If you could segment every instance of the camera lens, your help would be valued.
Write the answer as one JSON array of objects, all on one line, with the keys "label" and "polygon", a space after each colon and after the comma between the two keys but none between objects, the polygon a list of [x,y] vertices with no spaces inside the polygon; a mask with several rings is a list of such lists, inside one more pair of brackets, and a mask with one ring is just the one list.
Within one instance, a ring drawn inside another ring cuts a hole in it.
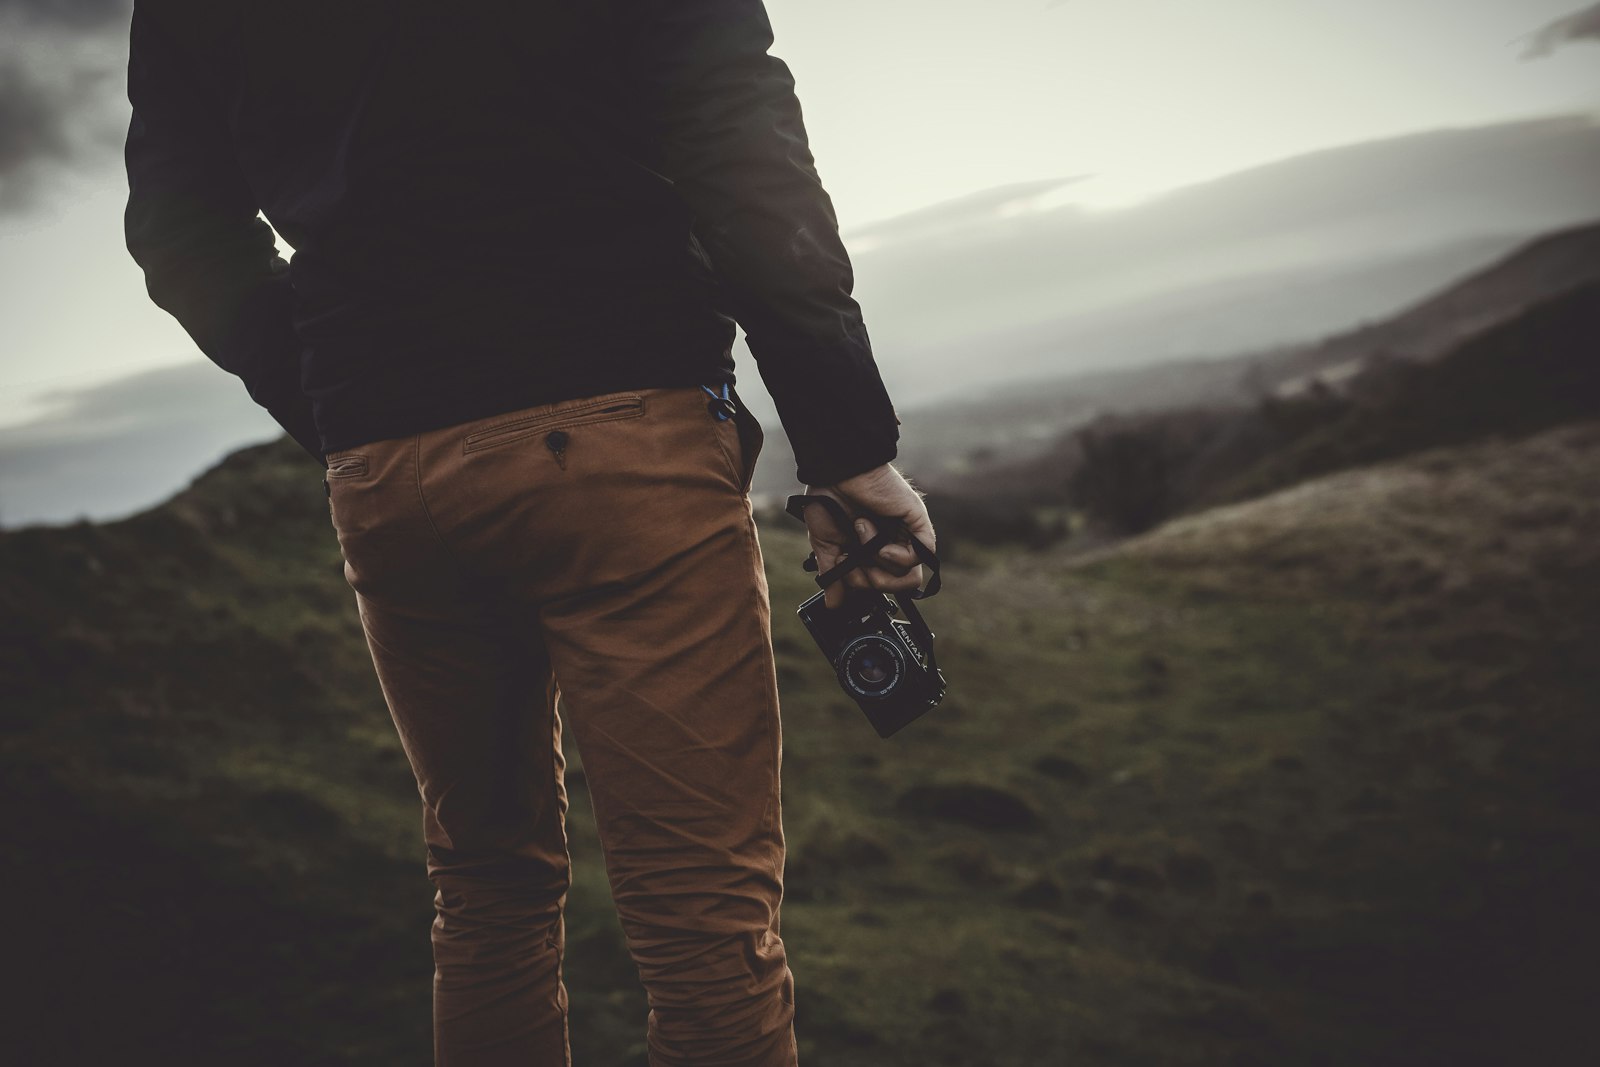
[{"label": "camera lens", "polygon": [[882,696],[893,690],[905,672],[903,655],[895,645],[881,636],[873,634],[861,636],[844,649],[839,662],[839,672],[845,687],[863,696]]},{"label": "camera lens", "polygon": [[883,685],[890,678],[893,664],[881,652],[867,651],[857,658],[854,665],[856,676],[863,683],[874,687]]}]

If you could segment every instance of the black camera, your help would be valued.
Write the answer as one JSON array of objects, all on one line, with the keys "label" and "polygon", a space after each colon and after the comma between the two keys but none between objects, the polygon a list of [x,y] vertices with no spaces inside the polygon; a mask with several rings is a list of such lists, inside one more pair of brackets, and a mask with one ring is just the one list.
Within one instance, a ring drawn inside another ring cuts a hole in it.
[{"label": "black camera", "polygon": [[[817,593],[799,606],[797,614],[835,670],[842,689],[859,705],[879,735],[886,738],[940,703],[948,686],[934,659],[933,636],[913,602],[938,592],[940,579],[937,557],[914,538],[910,539],[919,558],[933,573],[926,589],[895,595],[847,587],[840,607],[831,609],[824,604],[824,593]],[[852,567],[865,563],[894,536],[896,524],[879,519],[880,534],[864,544],[857,540],[848,550],[846,560],[816,580],[825,588]],[[853,537],[853,527],[836,500],[818,495],[791,496],[787,511],[803,520],[803,508],[817,502],[825,507],[848,539]],[[817,569],[815,554],[805,560],[805,570]]]},{"label": "black camera", "polygon": [[[823,604],[824,593],[818,593],[800,605],[797,613],[826,657],[834,666],[841,688],[856,701],[880,736],[886,738],[937,705],[946,692],[945,678],[931,660],[931,632],[920,642],[912,622],[895,617],[896,600],[881,592],[849,589],[840,608],[830,609]],[[910,616],[916,610],[907,602],[902,605]]]}]

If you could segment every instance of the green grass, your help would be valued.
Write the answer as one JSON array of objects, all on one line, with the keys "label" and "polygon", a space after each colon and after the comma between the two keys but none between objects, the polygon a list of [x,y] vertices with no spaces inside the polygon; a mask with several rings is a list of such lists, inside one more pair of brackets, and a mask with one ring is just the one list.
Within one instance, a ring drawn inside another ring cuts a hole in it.
[{"label": "green grass", "polygon": [[[945,705],[885,742],[842,694],[791,609],[813,591],[797,526],[782,517],[763,522],[785,722],[784,814],[790,852],[783,929],[796,976],[802,1061],[835,1065],[1564,1063],[1598,935],[1587,888],[1595,884],[1596,616],[1591,594],[1600,576],[1600,429],[1581,425],[1512,444],[1492,442],[1329,478],[1250,504],[1194,516],[1098,557],[974,548],[949,565],[946,592],[926,605],[951,690]],[[316,472],[285,445],[242,452],[167,506],[123,523],[0,534],[0,665],[7,688],[0,733],[7,838],[22,925],[15,957],[34,979],[17,1002],[21,1063],[428,1064],[431,907],[415,788],[368,664]],[[587,1067],[642,1064],[644,1003],[610,906],[587,796],[576,786],[569,828],[574,858],[568,969],[576,1060]],[[1014,825],[973,825],[970,799],[1001,794],[1019,809]]]}]

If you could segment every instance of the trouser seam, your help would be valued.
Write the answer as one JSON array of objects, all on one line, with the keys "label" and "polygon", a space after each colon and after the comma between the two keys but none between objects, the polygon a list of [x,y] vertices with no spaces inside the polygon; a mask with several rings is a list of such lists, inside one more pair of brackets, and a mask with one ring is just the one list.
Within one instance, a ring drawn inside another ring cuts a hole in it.
[{"label": "trouser seam", "polygon": [[454,553],[442,535],[426,501],[423,484],[421,456],[422,435],[418,434],[413,438],[413,459],[416,489],[419,506],[435,539],[447,556],[454,560]]},{"label": "trouser seam", "polygon": [[[728,467],[736,491],[742,498],[744,494],[743,483],[743,476],[740,462],[735,460],[722,439],[722,435],[718,431],[718,423],[713,420],[708,424],[714,440]],[[741,446],[741,459],[743,450]]]},{"label": "trouser seam", "polygon": [[[573,880],[572,863],[565,816],[561,803],[562,785],[557,776],[557,735],[559,686],[554,677],[552,664],[551,673],[546,683],[550,721],[549,769],[550,793],[561,836],[562,855],[566,858],[566,885],[556,903],[556,918],[549,941],[556,952],[556,980],[558,995],[564,987],[565,936],[557,937],[564,931],[565,907]],[[561,1008],[563,1036],[566,1057],[563,1067],[571,1067],[570,1024],[570,1004]]]},{"label": "trouser seam", "polygon": [[[774,778],[763,817],[763,825],[769,834],[775,831],[777,806],[781,788],[779,706],[774,694],[775,681],[768,679],[763,684],[764,721],[769,740]],[[755,617],[759,618],[761,606],[760,585],[760,558],[756,543],[752,518],[748,509],[748,498],[741,492],[741,498],[745,500],[745,514],[741,522],[742,535],[745,545],[748,565],[752,571],[750,584],[752,605]],[[773,871],[774,876],[781,878],[783,863],[781,854]]]},{"label": "trouser seam", "polygon": [[[744,438],[740,434],[740,459],[736,461],[724,442],[716,421],[707,420],[711,435],[727,464],[735,491],[743,512],[740,526],[751,580],[749,584],[753,617],[759,618],[761,610],[761,562],[749,500],[749,491],[744,485],[742,462],[746,460]],[[779,725],[780,706],[774,694],[775,680],[769,678],[763,685],[764,727],[767,731],[775,780],[768,798],[762,821],[763,828],[771,835],[776,828],[776,813],[781,786],[781,735]],[[783,863],[781,855],[772,875],[781,879]],[[768,607],[770,627],[770,601]]]}]

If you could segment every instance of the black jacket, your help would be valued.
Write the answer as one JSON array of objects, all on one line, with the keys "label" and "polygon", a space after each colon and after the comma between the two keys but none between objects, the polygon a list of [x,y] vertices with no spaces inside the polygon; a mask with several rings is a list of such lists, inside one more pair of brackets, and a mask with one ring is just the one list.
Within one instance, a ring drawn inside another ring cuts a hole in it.
[{"label": "black jacket", "polygon": [[[734,320],[742,325],[795,452],[801,482],[830,483],[895,458],[898,422],[875,365],[831,202],[817,177],[788,67],[767,53],[773,34],[761,0],[238,0],[137,0],[130,28],[127,241],[154,301],[175,316],[209,358],[242,379],[251,395],[314,455],[561,399],[626,389],[732,381]],[[286,263],[258,209],[295,252]]]}]

